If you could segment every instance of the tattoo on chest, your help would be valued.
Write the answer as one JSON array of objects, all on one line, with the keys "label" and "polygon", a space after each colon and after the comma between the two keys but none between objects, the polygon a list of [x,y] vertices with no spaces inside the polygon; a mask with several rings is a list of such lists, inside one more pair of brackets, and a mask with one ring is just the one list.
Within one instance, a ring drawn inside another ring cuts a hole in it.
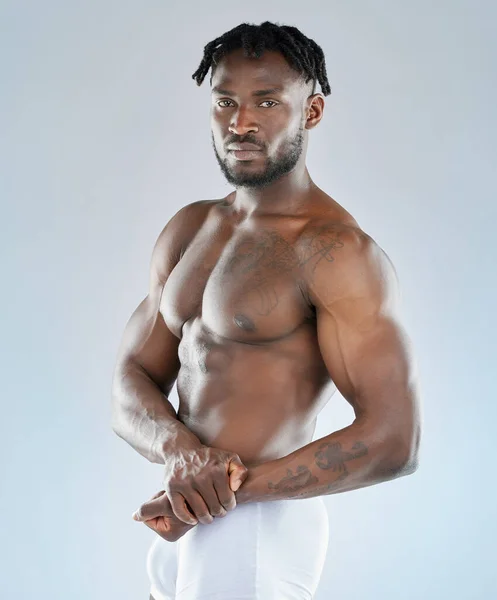
[{"label": "tattoo on chest", "polygon": [[255,293],[257,300],[254,305],[255,311],[260,315],[267,316],[275,309],[279,302],[278,294],[273,283],[276,276],[289,272],[294,269],[297,263],[295,252],[291,244],[275,232],[264,232],[258,240],[245,241],[238,245],[234,251],[225,268],[224,273],[242,275],[246,278],[239,283],[243,286],[243,294]]},{"label": "tattoo on chest", "polygon": [[234,250],[223,269],[223,275],[242,274],[246,276],[245,282],[239,282],[243,287],[243,294],[255,293],[258,300],[254,307],[257,313],[263,316],[267,316],[278,306],[279,300],[278,295],[274,282],[278,276],[298,270],[305,267],[311,278],[317,266],[323,259],[330,263],[334,261],[333,252],[342,248],[344,244],[340,239],[340,233],[338,228],[327,226],[302,236],[297,242],[291,243],[275,231],[263,231],[258,238],[241,242]]},{"label": "tattoo on chest", "polygon": [[335,259],[334,254],[345,246],[340,237],[340,228],[327,225],[303,235],[299,242],[300,266],[309,265],[309,273],[312,277],[318,265],[323,260],[331,264]]}]

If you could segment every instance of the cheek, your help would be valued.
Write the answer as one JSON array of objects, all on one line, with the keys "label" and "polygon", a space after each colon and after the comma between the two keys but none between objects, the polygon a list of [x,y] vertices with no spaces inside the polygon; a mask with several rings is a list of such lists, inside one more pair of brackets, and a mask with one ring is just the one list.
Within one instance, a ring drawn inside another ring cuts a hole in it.
[{"label": "cheek", "polygon": [[272,141],[270,152],[273,155],[282,155],[286,153],[289,146],[293,137],[292,133],[288,129],[284,129],[273,136]]},{"label": "cheek", "polygon": [[214,135],[219,132],[221,127],[219,119],[216,114],[212,111],[211,110],[210,121],[211,130],[213,134]]},{"label": "cheek", "polygon": [[223,148],[225,136],[223,135],[222,130],[218,123],[214,121],[211,121],[211,142],[212,140],[217,148],[220,152]]},{"label": "cheek", "polygon": [[223,113],[219,111],[214,108],[212,108],[210,112],[210,118],[211,124],[213,128],[221,129],[228,126],[230,118],[226,109]]}]

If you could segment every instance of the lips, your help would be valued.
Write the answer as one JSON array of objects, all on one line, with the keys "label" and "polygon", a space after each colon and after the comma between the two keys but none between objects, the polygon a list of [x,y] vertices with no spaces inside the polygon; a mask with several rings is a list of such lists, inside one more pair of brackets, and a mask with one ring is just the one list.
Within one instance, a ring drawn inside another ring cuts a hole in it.
[{"label": "lips", "polygon": [[230,152],[232,153],[232,155],[238,160],[247,161],[245,160],[250,160],[258,158],[261,153],[260,149],[256,151],[252,150],[234,150]]},{"label": "lips", "polygon": [[248,143],[241,143],[237,144],[232,144],[228,146],[228,150],[233,151],[260,151],[261,149],[260,147],[254,144]]}]

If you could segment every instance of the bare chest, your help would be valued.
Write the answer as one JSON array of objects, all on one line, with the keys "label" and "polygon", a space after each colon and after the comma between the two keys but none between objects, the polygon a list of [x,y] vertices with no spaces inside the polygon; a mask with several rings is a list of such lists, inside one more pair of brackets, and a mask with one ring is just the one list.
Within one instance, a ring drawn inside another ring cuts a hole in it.
[{"label": "bare chest", "polygon": [[300,266],[295,244],[295,235],[287,235],[275,229],[238,230],[225,233],[221,228],[215,231],[201,231],[192,242],[170,275],[163,292],[161,303],[161,312],[169,328],[180,337],[183,325],[191,319],[200,317],[205,326],[218,335],[234,341],[253,343],[273,341],[287,336],[313,314],[305,300],[300,287]]}]

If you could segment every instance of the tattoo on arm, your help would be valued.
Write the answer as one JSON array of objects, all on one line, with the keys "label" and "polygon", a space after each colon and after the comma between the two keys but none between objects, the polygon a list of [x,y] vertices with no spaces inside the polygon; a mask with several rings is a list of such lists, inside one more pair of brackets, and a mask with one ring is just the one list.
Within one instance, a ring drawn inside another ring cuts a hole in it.
[{"label": "tattoo on arm", "polygon": [[[317,495],[325,493],[331,490],[337,482],[346,478],[349,474],[345,462],[362,457],[368,454],[367,446],[362,442],[358,441],[353,444],[351,453],[343,451],[341,443],[323,443],[315,454],[316,460],[316,465],[323,470],[333,469],[334,472],[338,472],[339,476],[332,482],[313,489],[313,495]],[[291,469],[287,469],[287,475],[277,483],[269,482],[267,488],[280,492],[296,492],[299,490],[304,490],[302,493],[294,494],[293,498],[303,497],[310,493],[310,490],[304,491],[310,486],[319,483],[319,479],[313,475],[309,468],[304,465],[299,465],[294,475]]]},{"label": "tattoo on arm", "polygon": [[291,469],[287,469],[287,475],[277,483],[269,482],[267,488],[279,491],[292,492],[307,486],[307,485],[319,482],[318,478],[312,475],[311,471],[304,464],[297,467],[295,476],[293,474]]},{"label": "tattoo on arm", "polygon": [[317,466],[323,469],[331,469],[342,472],[347,471],[345,462],[351,460],[367,455],[367,447],[363,442],[357,441],[352,447],[352,452],[346,452],[342,451],[341,443],[325,443],[321,445],[319,451],[315,454]]}]

